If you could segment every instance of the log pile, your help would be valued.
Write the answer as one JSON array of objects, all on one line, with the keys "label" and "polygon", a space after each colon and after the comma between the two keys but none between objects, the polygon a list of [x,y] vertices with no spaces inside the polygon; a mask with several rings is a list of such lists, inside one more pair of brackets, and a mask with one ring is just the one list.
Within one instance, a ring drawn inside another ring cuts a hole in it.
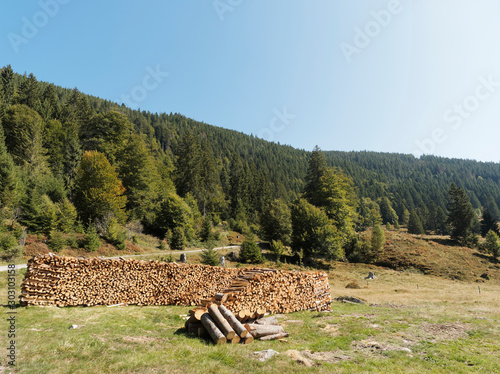
[{"label": "log pile", "polygon": [[330,288],[327,274],[323,272],[307,272],[285,271],[270,269],[250,269],[238,276],[229,286],[214,297],[210,301],[225,305],[233,311],[238,313],[240,320],[254,319],[262,317],[266,312],[275,313],[289,313],[301,310],[313,310],[318,311],[331,310],[331,299]]},{"label": "log pile", "polygon": [[33,257],[28,263],[28,268],[21,287],[20,301],[22,305],[73,306],[81,306],[131,304],[140,305],[181,305],[188,306],[201,305],[205,306],[210,302],[224,305],[244,322],[261,317],[267,312],[276,313],[288,313],[300,310],[329,310],[331,306],[331,297],[327,274],[323,272],[304,272],[263,269],[236,269],[198,265],[170,263],[129,259],[72,258],[50,254]]},{"label": "log pile", "polygon": [[242,324],[234,314],[223,305],[218,305],[214,303],[210,303],[205,307],[198,307],[190,311],[190,316],[184,325],[188,332],[196,334],[200,337],[210,337],[215,344],[223,344],[227,342],[234,344],[240,343],[247,344],[252,343],[256,338],[264,341],[284,338],[289,336],[288,332],[284,331],[283,327],[279,325],[277,318],[274,316],[255,320],[252,324]]}]

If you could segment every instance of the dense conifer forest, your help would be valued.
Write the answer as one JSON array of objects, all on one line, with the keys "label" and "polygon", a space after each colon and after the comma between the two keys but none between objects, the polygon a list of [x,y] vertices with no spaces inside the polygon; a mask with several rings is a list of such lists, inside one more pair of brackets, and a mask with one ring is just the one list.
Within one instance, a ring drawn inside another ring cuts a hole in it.
[{"label": "dense conifer forest", "polygon": [[[106,100],[37,80],[33,74],[19,75],[8,66],[1,69],[0,90],[0,199],[3,249],[26,228],[31,233],[42,233],[56,239],[59,233],[83,231],[90,239],[97,234],[118,246],[123,245],[125,225],[131,225],[166,240],[171,248],[183,248],[188,242],[211,239],[213,225],[225,222],[235,231],[254,234],[279,246],[284,243],[297,252],[310,251],[309,255],[343,258],[343,248],[351,244],[354,231],[381,224],[410,226],[416,230],[446,234],[451,232],[448,217],[450,203],[449,190],[452,184],[465,193],[473,209],[472,232],[487,234],[479,223],[487,218],[491,229],[500,218],[500,164],[427,156],[416,158],[410,155],[368,152],[308,151],[262,140],[253,136],[192,120],[180,114],[152,113],[128,108]],[[318,238],[310,238],[316,226],[323,229]],[[305,222],[311,223],[310,232],[297,232],[307,229]]]}]

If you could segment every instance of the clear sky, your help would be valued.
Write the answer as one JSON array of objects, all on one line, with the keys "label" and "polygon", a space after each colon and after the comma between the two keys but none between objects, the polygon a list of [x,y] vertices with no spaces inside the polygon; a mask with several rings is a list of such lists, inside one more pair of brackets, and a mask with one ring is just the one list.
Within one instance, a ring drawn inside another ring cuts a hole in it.
[{"label": "clear sky", "polygon": [[33,72],[38,79],[115,101],[125,101],[132,107],[157,112],[177,112],[203,122],[240,131],[310,151],[316,144],[325,150],[364,150],[418,154],[422,153],[500,162],[500,0],[313,0],[194,0],[188,1],[76,0],[4,1],[0,15],[0,66],[11,64],[16,73]]}]

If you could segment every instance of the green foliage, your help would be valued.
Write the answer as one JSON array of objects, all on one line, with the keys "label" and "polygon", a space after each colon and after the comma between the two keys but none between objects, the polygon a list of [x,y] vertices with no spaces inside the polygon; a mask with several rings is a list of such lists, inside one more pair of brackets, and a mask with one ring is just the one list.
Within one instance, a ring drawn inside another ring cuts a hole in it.
[{"label": "green foliage", "polygon": [[473,207],[464,189],[458,187],[453,183],[452,183],[448,192],[450,198],[450,202],[448,210],[449,211],[448,215],[447,222],[451,227],[451,237],[456,240],[464,242],[472,231],[473,222],[476,217]]},{"label": "green foliage", "polygon": [[369,198],[362,198],[359,205],[358,210],[358,222],[357,227],[359,230],[363,230],[369,227],[373,227],[377,225],[382,223],[382,219],[379,204]]},{"label": "green foliage", "polygon": [[383,231],[380,226],[376,225],[373,229],[371,237],[371,256],[375,261],[380,258],[381,254],[382,254],[385,242],[385,235]]},{"label": "green foliage", "polygon": [[92,117],[90,121],[83,122],[80,131],[80,136],[84,150],[93,151],[97,151],[104,154],[112,164],[116,163],[117,154],[126,142],[132,129],[132,125],[125,115],[113,110],[106,113],[101,113]]},{"label": "green foliage", "polygon": [[47,244],[50,250],[54,252],[59,252],[65,247],[66,243],[66,241],[63,236],[60,232],[51,232]]},{"label": "green foliage", "polygon": [[93,224],[89,224],[85,233],[84,238],[84,242],[83,247],[87,250],[91,252],[94,252],[101,247],[101,242],[99,236],[95,227]]},{"label": "green foliage", "polygon": [[41,165],[44,161],[42,142],[43,120],[36,111],[24,105],[10,105],[6,110],[2,122],[5,135],[5,142],[8,150],[14,161],[18,165]]},{"label": "green foliage", "polygon": [[124,222],[126,215],[125,211],[126,199],[124,195],[125,190],[121,182],[118,178],[118,174],[108,161],[104,154],[96,151],[88,151],[83,154],[81,163],[76,172],[76,180],[74,196],[74,202],[80,217],[84,221],[98,219],[102,219],[108,215],[112,215],[117,218],[120,223]]},{"label": "green foliage", "polygon": [[292,220],[292,250],[296,253],[303,251],[304,258],[309,259],[319,257],[338,260],[344,258],[344,253],[342,249],[342,237],[336,228],[331,222],[325,212],[321,209],[312,205],[302,198],[293,205],[291,214]]},{"label": "green foliage", "polygon": [[3,127],[0,123],[0,207],[9,206],[13,205],[16,199],[17,195],[17,177],[15,169],[13,160],[11,156],[7,151],[7,147],[6,147]]},{"label": "green foliage", "polygon": [[385,196],[381,199],[379,206],[380,206],[380,211],[382,219],[382,221],[384,224],[388,223],[393,224],[398,221],[398,217],[395,211],[392,206],[392,204],[389,199]]},{"label": "green foliage", "polygon": [[500,247],[499,238],[497,234],[492,230],[491,230],[487,233],[485,242],[484,247],[494,258],[498,258],[500,255]]},{"label": "green foliage", "polygon": [[217,252],[213,248],[209,248],[204,250],[203,250],[200,256],[201,258],[201,263],[205,265],[216,266],[219,264],[219,256]]},{"label": "green foliage", "polygon": [[202,222],[202,224],[200,232],[200,236],[201,240],[205,241],[205,242],[211,239],[213,235],[212,234],[212,220],[210,215],[206,215],[208,216],[205,216]]},{"label": "green foliage", "polygon": [[291,213],[290,209],[286,203],[280,199],[276,199],[267,204],[261,215],[260,221],[261,227],[261,236],[264,240],[271,241],[279,241],[287,245],[291,244],[292,225],[291,218]]},{"label": "green foliage", "polygon": [[69,233],[75,228],[75,224],[77,219],[77,213],[76,209],[72,203],[66,198],[56,204],[57,227],[61,231],[65,233]]},{"label": "green foliage", "polygon": [[159,205],[159,210],[157,214],[157,219],[155,223],[156,231],[163,234],[169,231],[173,232],[176,227],[183,231],[183,237],[187,240],[192,239],[194,228],[193,229],[194,223],[192,212],[188,204],[184,200],[174,193],[169,193],[162,201]]},{"label": "green foliage", "polygon": [[481,225],[480,231],[482,236],[485,237],[489,231],[493,231],[494,232],[498,235],[500,234],[498,223],[494,217],[487,208],[483,213],[483,214],[480,225]]},{"label": "green foliage", "polygon": [[251,263],[256,264],[261,263],[265,260],[262,255],[261,250],[257,244],[254,239],[248,239],[242,243],[238,258],[241,263]]},{"label": "green foliage", "polygon": [[276,262],[279,262],[282,255],[285,254],[286,249],[282,242],[280,240],[276,241],[274,239],[271,243],[270,249],[272,253],[276,256]]},{"label": "green foliage", "polygon": [[420,235],[425,233],[421,222],[419,217],[415,211],[412,211],[410,214],[408,224],[408,233]]},{"label": "green foliage", "polygon": [[186,246],[187,242],[185,234],[183,228],[180,226],[175,226],[172,231],[172,235],[170,241],[170,248],[174,250],[183,250]]},{"label": "green foliage", "polygon": [[168,249],[167,244],[164,240],[161,240],[160,242],[159,249],[162,250],[166,250]]},{"label": "green foliage", "polygon": [[133,135],[128,138],[125,146],[118,152],[117,157],[119,175],[125,188],[125,194],[127,198],[127,209],[131,212],[130,216],[135,219],[145,222],[146,225],[151,226],[156,218],[155,213],[155,206],[159,203],[161,188],[161,177],[159,173],[154,159],[147,148],[145,141],[138,135]]},{"label": "green foliage", "polygon": [[18,245],[16,238],[13,234],[9,232],[5,233],[1,233],[0,231],[0,251],[8,251],[10,250]]}]

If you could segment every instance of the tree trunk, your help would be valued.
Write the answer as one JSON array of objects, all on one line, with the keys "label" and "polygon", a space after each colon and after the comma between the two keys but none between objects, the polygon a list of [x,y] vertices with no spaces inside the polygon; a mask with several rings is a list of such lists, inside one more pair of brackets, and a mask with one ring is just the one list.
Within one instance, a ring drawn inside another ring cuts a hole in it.
[{"label": "tree trunk", "polygon": [[202,316],[201,321],[203,325],[210,335],[213,341],[217,344],[223,344],[227,342],[226,338],[223,333],[219,330],[217,326],[210,316],[209,313],[206,313]]}]

